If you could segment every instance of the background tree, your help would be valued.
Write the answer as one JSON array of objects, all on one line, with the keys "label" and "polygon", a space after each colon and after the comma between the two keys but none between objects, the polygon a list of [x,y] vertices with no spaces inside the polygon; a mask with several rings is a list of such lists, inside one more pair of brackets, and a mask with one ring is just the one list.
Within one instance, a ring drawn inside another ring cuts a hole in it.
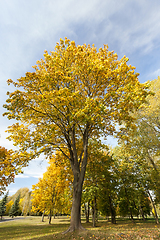
[{"label": "background tree", "polygon": [[16,199],[15,200],[15,201],[10,210],[9,215],[10,217],[11,215],[13,219],[14,216],[19,216],[21,212],[20,209],[19,203],[20,199],[20,195],[18,195]]},{"label": "background tree", "polygon": [[7,192],[0,202],[0,211],[1,221],[2,219],[2,218],[6,210],[7,199],[8,197],[8,192]]},{"label": "background tree", "polygon": [[[107,45],[97,51],[94,45],[92,47],[89,45],[76,46],[75,42],[71,41],[66,38],[64,42],[61,38],[59,43],[56,44],[55,51],[49,53],[45,50],[44,60],[38,61],[36,66],[34,66],[34,72],[28,72],[16,82],[8,80],[9,85],[11,83],[18,88],[15,92],[8,93],[9,97],[4,107],[9,111],[3,115],[7,115],[9,119],[14,119],[18,122],[9,127],[8,131],[10,135],[9,139],[14,141],[15,145],[19,146],[19,150],[12,156],[22,165],[27,165],[27,162],[43,153],[47,156],[51,156],[56,148],[61,151],[70,162],[74,178],[73,185],[73,197],[70,226],[69,231],[82,228],[81,223],[80,215],[82,188],[87,164],[87,158],[88,140],[93,137],[107,136],[117,132],[116,124],[123,124],[123,129],[133,126],[133,118],[130,113],[140,106],[143,102],[147,94],[146,88],[146,84],[140,84],[138,80],[138,74],[134,72],[135,67],[127,64],[128,58],[124,57],[120,60],[117,59],[117,54],[109,51]],[[69,153],[66,155],[64,151],[67,147]],[[77,149],[77,147],[81,141],[81,148]]]},{"label": "background tree", "polygon": [[[134,160],[138,163],[139,169],[141,173],[141,178],[147,179],[147,184],[143,182],[143,186],[148,196],[152,203],[154,209],[155,215],[156,223],[159,223],[156,211],[156,204],[159,203],[160,197],[160,149],[159,145],[160,135],[160,78],[159,76],[158,78],[150,82],[150,90],[154,93],[146,98],[146,103],[143,104],[140,109],[137,110],[134,114],[136,121],[137,128],[133,129],[126,132],[127,140],[122,141],[124,145],[123,146],[130,154]],[[152,198],[152,194],[155,196],[155,202]]]},{"label": "background tree", "polygon": [[141,159],[142,162],[145,161],[145,163],[148,167],[152,173],[150,176],[154,182],[157,194],[156,195],[160,197],[160,189],[159,185],[160,179],[160,144],[159,146],[160,138],[160,76],[159,78],[150,82],[150,90],[154,93],[146,98],[146,103],[142,105],[140,109],[137,110],[134,114],[136,121],[137,128],[133,129],[126,132],[127,140],[126,142],[122,141],[126,144],[128,151],[138,159]]},{"label": "background tree", "polygon": [[[58,155],[63,155],[57,153],[49,162],[49,166],[44,174],[42,179],[39,179],[39,182],[35,185],[32,186],[33,191],[32,192],[32,212],[36,212],[39,211],[43,213],[44,212],[49,214],[49,225],[51,222],[51,220],[53,213],[54,215],[59,212],[63,213],[67,206],[69,206],[69,201],[67,202],[65,201],[69,199],[65,199],[66,193],[66,192],[70,190],[68,189],[70,184],[68,177],[67,178],[68,173],[67,166],[65,169],[63,163],[63,159],[62,157]],[[56,164],[57,160],[59,162]],[[61,164],[58,163],[61,161]]]},{"label": "background tree", "polygon": [[[96,220],[98,212],[98,210],[102,210],[102,209],[99,203],[101,201],[103,193],[105,192],[106,196],[104,201],[106,201],[106,198],[110,199],[110,203],[112,203],[113,199],[113,197],[111,200],[111,190],[111,180],[111,178],[113,183],[114,182],[113,177],[111,173],[111,169],[113,162],[110,156],[109,155],[109,151],[108,147],[104,144],[102,144],[100,140],[98,142],[97,140],[93,138],[93,139],[89,141],[88,152],[88,166],[86,172],[84,183],[83,192],[83,202],[85,203],[84,207],[88,205],[88,202],[90,207],[92,207],[92,218],[94,228],[96,225]],[[88,215],[86,211],[86,215],[88,219]],[[113,210],[113,206],[111,209]],[[108,205],[111,206],[112,204]],[[114,218],[115,220],[115,215]]]},{"label": "background tree", "polygon": [[31,190],[30,192],[29,188],[26,187],[18,189],[16,193],[11,196],[8,196],[8,201],[6,209],[6,214],[9,214],[9,212],[11,208],[11,207],[15,201],[19,194],[20,196],[19,204],[20,210],[22,215],[30,215],[31,213]]},{"label": "background tree", "polygon": [[130,152],[128,148],[124,145],[115,148],[113,152],[113,157],[115,160],[114,172],[116,173],[118,181],[118,206],[120,215],[125,216],[129,214],[133,222],[133,215],[137,216],[142,215],[144,221],[145,219],[145,215],[150,215],[151,207],[150,202],[148,198],[148,190],[151,189],[151,184],[152,180],[150,176],[150,170],[142,158],[135,156],[134,152]]},{"label": "background tree", "polygon": [[117,177],[117,176],[114,171],[114,160],[108,151],[108,156],[106,155],[103,159],[101,163],[101,168],[100,175],[101,173],[101,178],[99,182],[99,187],[98,204],[98,208],[102,214],[103,215],[107,216],[111,216],[111,221],[114,225],[116,222],[116,214],[117,200],[118,190],[119,180]]},{"label": "background tree", "polygon": [[31,194],[32,192],[27,188],[22,188],[24,189],[19,189],[21,190],[20,193],[20,197],[21,195],[19,205],[20,205],[20,209],[22,213],[22,215],[31,215],[31,207],[32,209],[31,202],[32,197]]}]

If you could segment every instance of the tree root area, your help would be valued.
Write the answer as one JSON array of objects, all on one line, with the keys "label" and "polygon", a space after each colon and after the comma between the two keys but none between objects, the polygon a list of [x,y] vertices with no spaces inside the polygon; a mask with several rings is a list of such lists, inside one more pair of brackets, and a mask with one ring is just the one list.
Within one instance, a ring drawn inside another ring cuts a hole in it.
[{"label": "tree root area", "polygon": [[62,232],[62,234],[65,234],[69,232],[80,231],[86,231],[86,230],[81,224],[78,228],[74,226],[70,226],[66,231]]}]

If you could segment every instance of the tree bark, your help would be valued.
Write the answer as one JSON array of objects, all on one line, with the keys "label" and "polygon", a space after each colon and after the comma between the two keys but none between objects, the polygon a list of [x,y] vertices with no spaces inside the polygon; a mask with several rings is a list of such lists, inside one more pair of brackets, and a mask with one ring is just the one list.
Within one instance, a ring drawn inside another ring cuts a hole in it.
[{"label": "tree bark", "polygon": [[89,223],[90,210],[90,201],[88,201],[88,205],[87,214],[87,222]]},{"label": "tree bark", "polygon": [[[149,150],[147,151],[148,153],[148,158],[153,167],[156,172],[158,176],[158,180],[160,180],[160,176],[158,168],[154,160],[151,156],[149,152]],[[157,187],[157,192],[160,198],[160,190],[159,185],[159,181],[156,181],[155,183]]]},{"label": "tree bark", "polygon": [[52,210],[50,208],[49,220],[49,224],[51,224],[52,214]]},{"label": "tree bark", "polygon": [[151,202],[154,210],[154,214],[155,212],[154,217],[157,225],[158,223],[159,225],[159,221],[156,209],[154,202],[151,195],[149,191],[147,189],[147,192],[149,196]]},{"label": "tree bark", "polygon": [[140,203],[140,207],[139,205],[140,209],[140,211],[144,222],[145,221],[146,221],[144,214],[143,209]]},{"label": "tree bark", "polygon": [[42,214],[42,222],[44,222],[44,219],[45,209]]},{"label": "tree bark", "polygon": [[77,230],[84,230],[84,229],[81,224],[81,199],[82,191],[75,191],[74,189],[73,196],[72,204],[71,217],[70,226],[68,230],[64,232],[64,234],[68,232],[71,232]]},{"label": "tree bark", "polygon": [[85,172],[84,170],[79,173],[77,173],[75,174],[76,171],[74,167],[74,173],[73,190],[73,198],[72,202],[71,217],[70,226],[68,230],[63,233],[71,232],[77,230],[84,229],[81,224],[81,203],[82,189],[84,178]]},{"label": "tree bark", "polygon": [[84,203],[85,214],[86,218],[86,223],[89,223],[89,217],[90,207],[89,200],[86,208],[86,204]]},{"label": "tree bark", "polygon": [[111,217],[111,222],[114,224],[116,224],[115,211],[114,207],[113,206],[111,197],[109,195],[109,202]]},{"label": "tree bark", "polygon": [[129,207],[131,219],[134,224],[134,219],[132,213],[131,208]]},{"label": "tree bark", "polygon": [[150,161],[150,162],[152,165],[155,171],[159,174],[157,167],[157,166],[154,161],[154,160],[151,156],[149,152],[149,150],[147,151],[148,153],[148,157]]},{"label": "tree bark", "polygon": [[[68,230],[63,233],[71,232],[76,230],[80,230],[84,229],[81,224],[81,203],[82,189],[85,175],[87,162],[88,148],[88,124],[86,124],[86,128],[83,134],[83,148],[79,158],[78,160],[76,145],[76,141],[75,132],[74,126],[71,133],[72,137],[72,143],[68,142],[70,154],[70,161],[73,174],[74,178],[73,183],[73,197],[72,204],[71,217],[70,226]],[[82,157],[83,155],[83,159]]]},{"label": "tree bark", "polygon": [[[81,224],[81,203],[82,189],[84,178],[85,172],[83,169],[83,173],[81,169],[81,173],[76,174],[74,174],[73,189],[73,198],[72,202],[71,217],[70,226],[68,230],[63,233],[71,232],[76,230],[80,230],[84,229]],[[75,169],[74,168],[74,173],[75,173]],[[80,177],[77,177],[78,176]]]},{"label": "tree bark", "polygon": [[94,197],[94,201],[92,201],[92,219],[93,227],[96,227],[96,197]]}]

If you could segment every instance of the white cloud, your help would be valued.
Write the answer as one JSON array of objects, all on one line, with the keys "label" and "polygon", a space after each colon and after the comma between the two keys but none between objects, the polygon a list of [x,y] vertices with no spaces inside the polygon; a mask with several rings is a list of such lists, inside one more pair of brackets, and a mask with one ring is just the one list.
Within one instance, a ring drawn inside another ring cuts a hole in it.
[{"label": "white cloud", "polygon": [[151,80],[153,80],[158,78],[159,75],[160,77],[160,68],[156,70],[155,71],[150,73],[149,78]]},{"label": "white cloud", "polygon": [[17,174],[15,178],[17,179],[18,178],[29,178],[29,176],[27,176],[24,174],[19,174],[18,176]]},{"label": "white cloud", "polygon": [[47,160],[41,158],[39,159],[35,159],[29,162],[29,166],[24,168],[23,169],[25,176],[37,178],[41,178],[43,177],[43,173],[46,172],[48,164]]},{"label": "white cloud", "polygon": [[157,69],[153,74],[158,77],[159,75],[160,77],[160,69]]}]

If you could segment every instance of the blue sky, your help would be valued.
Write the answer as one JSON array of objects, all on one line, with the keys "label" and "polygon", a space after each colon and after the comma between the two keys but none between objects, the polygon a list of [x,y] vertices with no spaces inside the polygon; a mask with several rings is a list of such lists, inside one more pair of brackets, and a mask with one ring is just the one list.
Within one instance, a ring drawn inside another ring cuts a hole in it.
[{"label": "blue sky", "polygon": [[[103,0],[50,0],[0,0],[0,99],[0,145],[8,149],[13,148],[12,143],[7,140],[5,131],[9,125],[12,125],[13,121],[9,120],[1,116],[4,111],[2,106],[7,98],[6,91],[14,91],[14,88],[6,83],[7,79],[11,79],[15,80],[21,77],[28,71],[32,71],[32,67],[37,61],[43,57],[44,50],[52,51],[60,38],[64,39],[66,37],[76,42],[76,44],[94,44],[98,48],[103,47],[103,44],[108,44],[110,50],[114,50],[118,55],[119,59],[126,55],[129,59],[129,64],[135,66],[138,73],[140,72],[139,81],[143,82],[157,78],[160,73],[160,0]],[[28,167],[24,169],[24,174],[16,176],[15,183],[9,186],[10,196],[14,193],[21,187],[29,187],[38,182],[38,178],[45,172],[47,164],[43,158],[32,161]],[[111,145],[113,141],[109,139]]]}]

